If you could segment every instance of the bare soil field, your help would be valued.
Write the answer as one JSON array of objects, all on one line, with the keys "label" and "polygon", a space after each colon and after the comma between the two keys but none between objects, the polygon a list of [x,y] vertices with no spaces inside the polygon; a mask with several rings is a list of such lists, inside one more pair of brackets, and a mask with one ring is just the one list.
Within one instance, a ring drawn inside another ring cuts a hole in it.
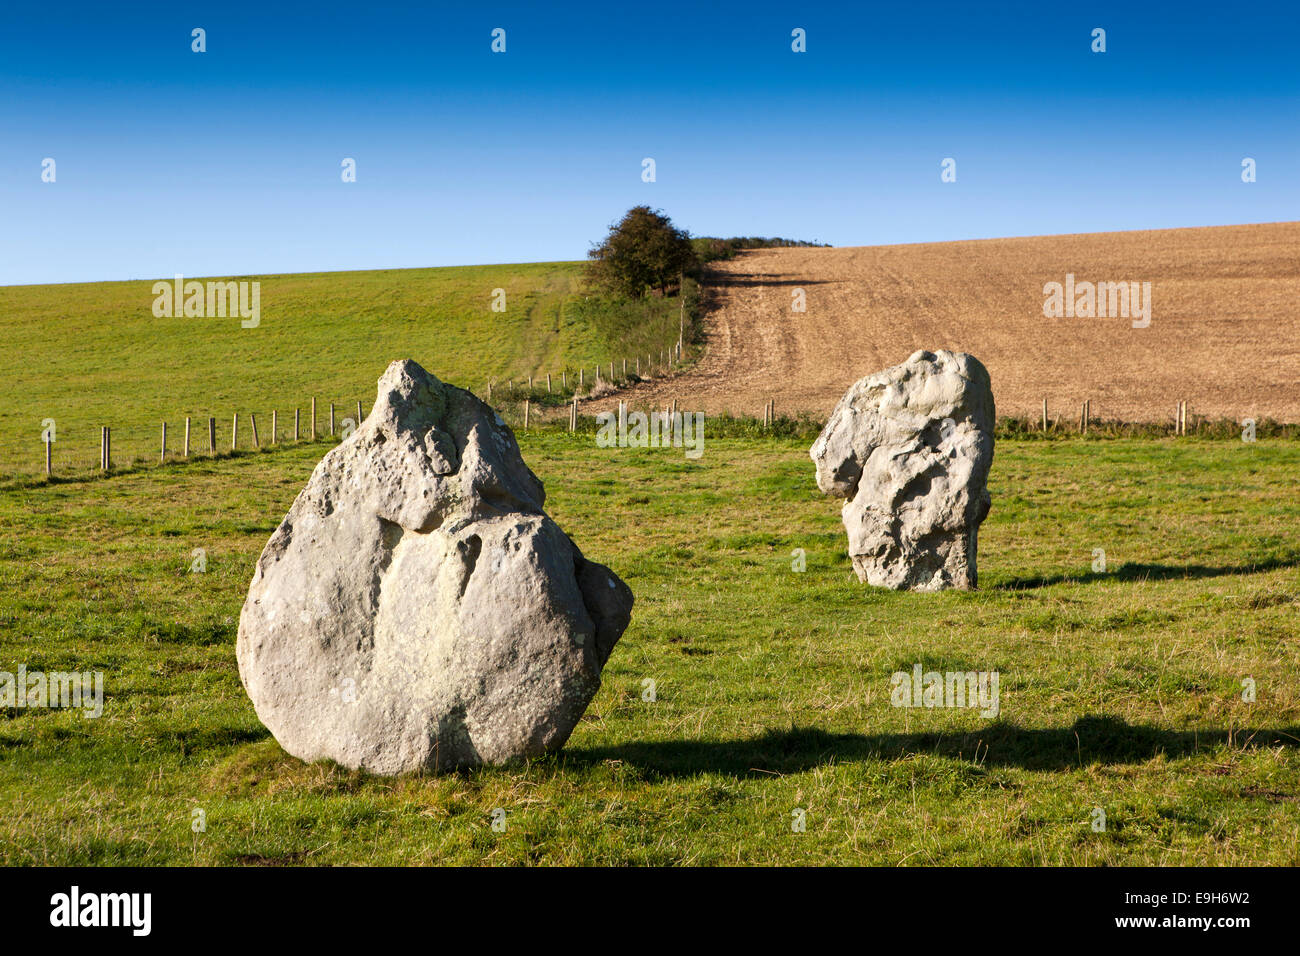
[{"label": "bare soil field", "polygon": [[[677,376],[620,391],[636,406],[660,407],[675,397],[685,409],[759,415],[767,398],[775,399],[778,415],[805,412],[825,418],[848,385],[863,375],[900,362],[917,349],[952,349],[974,353],[990,370],[999,414],[1038,415],[1045,397],[1052,417],[1076,421],[1082,399],[1091,399],[1093,418],[1134,422],[1172,421],[1177,401],[1187,400],[1190,413],[1216,418],[1270,417],[1283,422],[1300,422],[1300,222],[849,248],[789,248],[751,251],[717,265],[708,283],[715,306],[706,320],[706,352],[695,367]],[[1044,318],[1045,283],[1065,283],[1069,272],[1076,282],[1151,282],[1151,325],[1136,329],[1129,318]],[[806,294],[806,312],[791,310],[796,288]],[[613,394],[594,404],[612,404]]]}]

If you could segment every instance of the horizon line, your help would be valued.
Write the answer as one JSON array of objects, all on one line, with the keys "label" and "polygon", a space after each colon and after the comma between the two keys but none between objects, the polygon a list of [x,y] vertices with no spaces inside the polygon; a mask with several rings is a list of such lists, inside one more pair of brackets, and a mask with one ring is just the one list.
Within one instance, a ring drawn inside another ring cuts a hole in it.
[{"label": "horizon line", "polygon": [[[950,245],[962,243],[1130,234],[1144,232],[1167,232],[1277,225],[1300,225],[1299,219],[1223,223],[1207,225],[1162,227],[1081,232],[999,235],[915,242],[876,243],[856,245],[811,245],[797,248],[852,249]],[[568,265],[585,263],[587,258],[577,259],[535,259],[471,263],[450,263],[435,265],[407,265],[346,269],[325,269],[279,272],[214,273],[203,275],[182,276],[188,280],[249,279],[260,277],[293,277],[398,271],[422,271],[442,269],[489,268],[494,266],[547,265]],[[175,281],[174,273],[170,276],[149,276],[120,279],[83,279],[38,283],[22,282],[12,283],[0,282],[0,289],[8,289],[76,285],[101,285],[121,283]],[[690,234],[690,238],[744,238]],[[790,238],[770,236],[751,236],[747,238]],[[759,248],[739,251],[764,251]]]}]

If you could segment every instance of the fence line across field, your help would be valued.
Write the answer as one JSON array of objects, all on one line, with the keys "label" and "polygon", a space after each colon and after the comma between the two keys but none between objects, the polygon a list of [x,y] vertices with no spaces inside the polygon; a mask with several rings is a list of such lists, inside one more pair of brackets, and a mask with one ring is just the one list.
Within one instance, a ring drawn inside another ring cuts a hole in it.
[{"label": "fence line across field", "polygon": [[[660,368],[666,371],[681,363],[685,351],[680,328],[678,340],[660,351]],[[107,472],[113,468],[112,426],[101,425],[99,470]],[[58,441],[48,434],[44,443],[44,474],[52,478],[59,463],[55,447]],[[577,382],[570,411],[570,430],[576,430],[580,393],[586,386],[584,366],[577,369]],[[611,359],[608,363],[608,375],[602,376],[600,363],[593,364],[593,387],[616,382],[616,362]],[[209,456],[217,456],[217,432],[215,416],[208,416],[207,452]],[[192,458],[192,417],[186,416],[181,459]],[[161,424],[158,462],[165,463],[169,456],[168,424],[165,419]],[[528,377],[529,397],[524,400],[523,413],[525,430],[531,424],[534,375]],[[309,441],[315,441],[319,436],[316,401],[314,396],[310,401]],[[231,417],[230,452],[239,450],[239,413]],[[254,449],[261,449],[261,443],[255,413],[249,413],[248,426]],[[269,445],[279,445],[280,433],[277,410],[272,409]],[[301,408],[294,408],[293,442],[302,441]],[[328,435],[337,435],[335,403],[330,402]],[[645,367],[648,375],[654,372],[653,351],[645,354]],[[568,367],[560,370],[561,390],[568,391]],[[641,377],[641,356],[638,352],[631,363],[637,377]],[[628,381],[629,360],[625,356],[621,360],[623,381]],[[492,405],[494,381],[486,384],[486,401]],[[131,463],[149,458],[134,448],[130,457]],[[75,467],[82,461],[78,454],[62,459]],[[553,373],[546,373],[547,393],[553,393]],[[363,420],[362,403],[356,401],[357,425]],[[515,384],[511,378],[507,384],[512,392]],[[676,411],[676,398],[671,408]]]},{"label": "fence line across field", "polygon": [[[111,472],[113,459],[111,426],[101,425],[100,430],[99,471]],[[683,343],[680,339],[670,348],[660,350],[660,367],[667,369],[682,359]],[[47,436],[44,442],[44,472],[47,477],[53,477],[56,465],[54,447],[57,443],[53,436]],[[576,430],[579,398],[578,392],[585,387],[585,367],[579,367],[577,383],[570,412],[570,430]],[[211,457],[217,454],[216,416],[208,416],[207,454]],[[186,416],[181,454],[183,460],[191,457],[192,416]],[[165,463],[168,459],[168,424],[165,419],[161,424],[158,462]],[[310,401],[310,441],[315,441],[319,435],[317,423],[317,401],[314,396]],[[261,443],[255,413],[249,412],[248,421],[253,449],[261,449]],[[231,417],[230,452],[238,451],[239,435],[239,412]],[[278,409],[271,412],[270,446],[279,444]],[[293,442],[302,441],[301,408],[294,407]],[[329,404],[329,437],[337,435],[335,402]],[[525,430],[529,428],[532,415],[531,398],[525,398],[523,408],[523,422]],[[561,390],[568,391],[568,367],[560,371]],[[615,360],[608,362],[608,384],[615,383]],[[356,400],[356,426],[363,420],[362,401]],[[486,401],[492,403],[494,382],[488,381],[486,388]],[[601,383],[601,367],[598,362],[593,368],[595,385]],[[553,393],[553,373],[546,373],[547,393]],[[638,379],[642,371],[639,353],[633,364]],[[646,355],[646,370],[653,371],[653,352]],[[625,356],[621,361],[624,381],[627,381],[628,360]],[[534,385],[534,376],[530,375],[527,380],[530,396]],[[506,385],[513,391],[514,382],[511,378]],[[143,456],[132,455],[132,463]]]},{"label": "fence line across field", "polygon": [[[113,469],[114,453],[114,426],[100,425],[98,471],[109,471]],[[57,440],[48,434],[43,442],[43,469],[46,476],[52,477],[61,460],[56,453]],[[193,416],[184,416],[183,437],[178,451],[180,460],[196,457],[197,453],[193,446]],[[163,420],[160,424],[158,451],[158,461],[164,463],[170,458],[177,460],[177,451],[173,451],[169,439],[169,421]],[[258,424],[257,413],[249,412],[246,417],[248,440],[252,450],[261,450],[263,436]],[[217,417],[207,416],[207,457],[215,457],[218,453]],[[230,452],[238,451],[240,444],[240,412],[231,416]],[[271,425],[268,445],[281,445],[278,409],[271,411]],[[301,441],[301,408],[294,408],[293,442]],[[82,454],[75,454],[61,459],[72,464],[85,463]],[[132,464],[149,458],[133,448],[134,453],[129,456]],[[362,421],[362,402],[356,401],[357,425]],[[333,414],[334,406],[331,402],[331,436],[335,433]],[[315,399],[311,403],[314,412]]]},{"label": "fence line across field", "polygon": [[[100,425],[99,471],[109,472],[113,466],[113,426]],[[1191,414],[1186,400],[1178,400],[1173,409],[1173,434],[1180,437],[1188,434],[1189,417],[1194,424],[1197,416]],[[1077,434],[1087,435],[1092,424],[1099,421],[1093,413],[1090,398],[1080,403],[1077,424]],[[48,432],[44,439],[43,462],[45,476],[53,477],[57,463],[54,452],[55,439]],[[582,399],[576,389],[567,405],[569,432],[576,432]],[[757,416],[765,429],[776,425],[776,398],[768,398]],[[1059,417],[1050,419],[1048,397],[1043,397],[1039,428],[1043,431],[1061,431]],[[256,413],[250,412],[246,415],[252,450],[260,450],[262,446]],[[190,459],[192,444],[192,417],[185,416],[181,459]],[[208,416],[207,421],[207,455],[217,455],[216,416]],[[169,457],[168,422],[161,421],[159,461],[165,463]],[[525,431],[530,428],[533,416],[532,389],[522,403],[522,424]],[[272,409],[268,445],[280,445],[278,409]],[[231,417],[230,452],[239,449],[239,412]],[[310,442],[318,439],[315,397],[310,400]],[[330,401],[328,436],[337,437],[336,403]],[[301,442],[301,408],[294,407],[293,442]],[[624,424],[630,404],[620,399],[616,419]],[[675,397],[663,407],[669,416],[677,414],[679,400]],[[357,400],[355,428],[363,421],[363,404]],[[485,399],[491,405],[493,382],[487,382]],[[584,386],[584,368],[578,369],[578,389]],[[561,372],[562,387],[567,388],[567,369]],[[597,384],[600,380],[600,365],[593,366]],[[547,391],[552,390],[552,376],[547,374]],[[640,369],[639,356],[633,364],[633,369]],[[137,454],[131,461],[148,459]],[[599,401],[599,397],[588,396],[587,401]],[[612,377],[615,367],[610,361],[609,370]],[[652,356],[647,356],[648,367]]]}]

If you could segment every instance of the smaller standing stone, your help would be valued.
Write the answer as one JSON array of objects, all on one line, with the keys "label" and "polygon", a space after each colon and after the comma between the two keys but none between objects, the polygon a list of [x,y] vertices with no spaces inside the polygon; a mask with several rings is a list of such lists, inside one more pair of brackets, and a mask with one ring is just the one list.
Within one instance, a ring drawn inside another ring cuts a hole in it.
[{"label": "smaller standing stone", "polygon": [[843,396],[809,452],[817,468],[817,484],[824,493],[847,499],[841,515],[849,538],[849,551],[858,579],[872,585],[902,590],[974,589],[977,585],[977,533],[991,506],[986,479],[993,458],[995,410],[989,374],[978,360],[966,353],[921,350],[901,364],[858,380]]}]

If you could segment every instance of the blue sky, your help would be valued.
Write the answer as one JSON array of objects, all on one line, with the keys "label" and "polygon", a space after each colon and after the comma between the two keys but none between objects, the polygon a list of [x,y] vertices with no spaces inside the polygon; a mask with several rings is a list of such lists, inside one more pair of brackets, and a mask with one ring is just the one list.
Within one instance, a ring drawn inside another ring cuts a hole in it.
[{"label": "blue sky", "polygon": [[[629,206],[644,203],[661,208],[694,234],[786,236],[855,245],[1300,219],[1300,24],[1294,4],[1018,4],[868,3],[435,4],[97,3],[8,6],[0,17],[0,284],[358,269],[579,258]],[[1257,160],[1258,182],[1241,183],[1241,158]],[[1090,52],[1092,28],[1107,29],[1107,53]],[[940,161],[957,159],[957,182],[940,183]],[[340,181],[342,158],[357,160],[357,183]],[[207,53],[190,52],[193,27],[206,29]],[[807,53],[790,51],[794,27],[807,30]],[[494,27],[506,29],[506,54],[489,50]],[[43,158],[56,159],[57,182],[40,182]],[[657,182],[641,182],[642,158],[655,158]]]}]

